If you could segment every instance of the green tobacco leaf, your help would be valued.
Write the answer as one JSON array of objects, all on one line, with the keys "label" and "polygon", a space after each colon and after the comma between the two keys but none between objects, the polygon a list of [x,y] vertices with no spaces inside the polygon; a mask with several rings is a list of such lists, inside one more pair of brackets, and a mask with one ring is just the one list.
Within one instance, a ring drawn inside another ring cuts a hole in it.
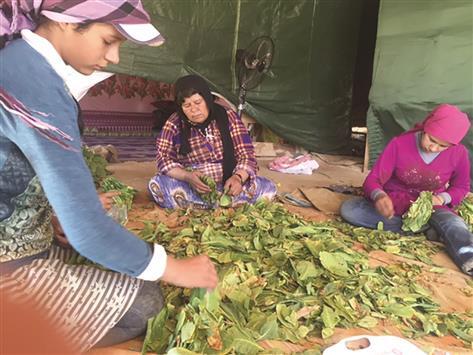
[{"label": "green tobacco leaf", "polygon": [[369,329],[373,328],[378,325],[378,320],[375,318],[370,316],[366,316],[356,323],[361,327]]},{"label": "green tobacco leaf", "polygon": [[222,207],[228,207],[232,205],[232,197],[226,194],[224,194],[220,197],[219,201],[219,205]]},{"label": "green tobacco leaf", "polygon": [[283,304],[277,304],[276,308],[276,312],[279,322],[286,327],[291,328],[293,328],[297,327],[297,316],[295,312],[290,308]]},{"label": "green tobacco leaf", "polygon": [[288,258],[286,253],[282,252],[277,252],[272,255],[271,260],[276,266],[280,267],[284,265],[287,262]]},{"label": "green tobacco leaf", "polygon": [[219,309],[220,303],[220,299],[219,294],[217,289],[215,289],[211,292],[206,292],[204,297],[204,301],[205,307],[210,313],[214,313],[215,312]]},{"label": "green tobacco leaf", "polygon": [[382,309],[383,312],[388,313],[404,318],[411,318],[414,316],[415,312],[413,308],[409,306],[407,306],[396,304],[392,304],[387,306]]},{"label": "green tobacco leaf", "polygon": [[256,354],[265,350],[254,341],[247,339],[239,338],[237,338],[233,340],[233,346],[237,354],[247,355]]},{"label": "green tobacco leaf", "polygon": [[179,233],[179,237],[192,237],[194,236],[194,232],[192,228],[183,228]]},{"label": "green tobacco leaf", "polygon": [[299,280],[303,281],[309,278],[314,278],[321,275],[324,272],[320,269],[317,269],[314,264],[313,262],[303,260],[303,261],[298,262],[296,268],[297,271],[299,276]]},{"label": "green tobacco leaf", "polygon": [[222,335],[224,339],[223,340],[227,348],[233,348],[236,354],[243,355],[250,354],[257,354],[265,350],[251,337],[251,336],[247,331],[238,326],[234,326],[230,328]]},{"label": "green tobacco leaf", "polygon": [[181,330],[184,324],[186,317],[186,313],[184,309],[182,309],[178,316],[177,321],[177,323],[175,329],[175,333],[179,333]]},{"label": "green tobacco leaf", "polygon": [[318,240],[314,240],[306,239],[304,240],[304,244],[308,249],[313,256],[317,258],[319,257],[319,253],[323,250],[324,246],[322,242]]},{"label": "green tobacco leaf", "polygon": [[277,320],[277,316],[273,313],[267,320],[260,329],[260,331],[261,337],[257,340],[272,339],[278,339],[279,337],[279,328]]},{"label": "green tobacco leaf", "polygon": [[461,216],[469,227],[470,232],[473,232],[473,195],[469,195],[471,196],[466,197],[462,202],[456,209],[457,213]]},{"label": "green tobacco leaf", "polygon": [[341,256],[334,253],[324,252],[320,252],[319,257],[322,264],[325,268],[334,274],[340,276],[348,276],[348,267],[346,261]]},{"label": "green tobacco leaf", "polygon": [[326,328],[333,328],[337,325],[340,320],[340,318],[336,312],[330,307],[326,306],[324,306],[322,311],[321,318]]},{"label": "green tobacco leaf", "polygon": [[194,333],[195,329],[195,324],[192,322],[188,322],[183,324],[181,331],[181,339],[182,343],[184,343],[191,339]]},{"label": "green tobacco leaf", "polygon": [[167,355],[199,355],[199,353],[194,352],[184,348],[178,347],[177,348],[173,348],[169,350],[168,349]]},{"label": "green tobacco leaf", "polygon": [[446,268],[440,267],[433,267],[429,269],[430,272],[442,274],[446,272],[447,270]]},{"label": "green tobacco leaf", "polygon": [[145,337],[142,348],[142,355],[145,355],[147,352],[164,353],[168,345],[168,339],[171,334],[166,327],[166,322],[168,318],[169,313],[167,308],[165,306],[157,316],[153,318],[148,320],[146,336]]},{"label": "green tobacco leaf", "polygon": [[321,334],[323,339],[326,339],[330,337],[334,334],[334,329],[332,328],[323,328]]},{"label": "green tobacco leaf", "polygon": [[306,337],[311,330],[310,328],[303,325],[298,328],[297,333],[299,337],[299,338],[303,339],[306,338]]},{"label": "green tobacco leaf", "polygon": [[399,246],[391,245],[392,246],[387,246],[384,248],[386,252],[393,254],[398,254],[402,251],[401,250]]}]

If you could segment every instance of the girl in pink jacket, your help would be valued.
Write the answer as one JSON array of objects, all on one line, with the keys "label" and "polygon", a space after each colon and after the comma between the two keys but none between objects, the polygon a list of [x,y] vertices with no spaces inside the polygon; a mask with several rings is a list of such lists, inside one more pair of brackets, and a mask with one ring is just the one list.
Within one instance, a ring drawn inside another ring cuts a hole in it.
[{"label": "girl in pink jacket", "polygon": [[460,143],[470,129],[470,122],[467,115],[454,106],[443,104],[434,109],[423,122],[417,125],[411,130],[392,139],[381,154],[364,183],[365,198],[358,198],[347,201],[342,205],[341,212],[342,217],[351,224],[374,229],[381,220],[385,230],[401,233],[402,216],[423,190],[433,192],[433,203],[435,211],[429,221],[429,226],[445,244],[448,252],[457,265],[467,274],[473,274],[473,237],[464,221],[451,209],[460,204],[470,190],[470,163],[467,149]]}]

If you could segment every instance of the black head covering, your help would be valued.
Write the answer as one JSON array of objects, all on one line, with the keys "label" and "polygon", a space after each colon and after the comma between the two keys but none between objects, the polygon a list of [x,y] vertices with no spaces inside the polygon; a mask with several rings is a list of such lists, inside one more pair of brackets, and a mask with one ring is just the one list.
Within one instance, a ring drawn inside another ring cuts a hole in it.
[{"label": "black head covering", "polygon": [[[195,75],[188,75],[178,79],[175,84],[175,96],[178,107],[178,114],[181,120],[181,145],[179,153],[186,156],[191,151],[189,141],[191,128],[205,130],[212,121],[216,121],[222,139],[223,149],[223,180],[224,182],[231,176],[236,165],[233,142],[231,138],[226,110],[221,106],[215,103],[207,82],[202,77]],[[202,123],[198,124],[189,120],[182,110],[182,102],[177,102],[178,98],[181,97],[183,92],[193,90],[201,95],[205,101],[209,112],[209,117]]]}]

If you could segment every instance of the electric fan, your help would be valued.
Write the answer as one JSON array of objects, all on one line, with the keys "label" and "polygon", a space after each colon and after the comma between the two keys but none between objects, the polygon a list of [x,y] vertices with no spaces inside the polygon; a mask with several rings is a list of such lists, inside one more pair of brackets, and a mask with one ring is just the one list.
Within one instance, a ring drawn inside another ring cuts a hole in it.
[{"label": "electric fan", "polygon": [[245,105],[246,93],[259,85],[268,71],[271,65],[274,52],[274,44],[271,38],[267,36],[262,36],[253,40],[246,49],[238,49],[236,53],[236,74],[239,85],[238,100],[239,102],[237,111],[240,118]]}]

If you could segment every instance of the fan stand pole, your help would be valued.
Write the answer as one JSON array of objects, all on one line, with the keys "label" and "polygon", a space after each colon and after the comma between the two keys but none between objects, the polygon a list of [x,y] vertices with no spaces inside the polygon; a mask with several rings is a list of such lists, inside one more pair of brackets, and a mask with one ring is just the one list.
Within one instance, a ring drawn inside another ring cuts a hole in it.
[{"label": "fan stand pole", "polygon": [[239,102],[237,112],[239,118],[241,119],[242,117],[242,113],[245,106],[246,93],[246,89],[242,86],[241,85],[239,92],[239,96],[238,98]]},{"label": "fan stand pole", "polygon": [[[244,86],[240,86],[239,95],[239,102],[237,110],[237,114],[240,119],[242,120],[243,110],[245,106],[246,102],[246,92],[247,92]],[[249,133],[251,138],[254,139],[254,133],[253,131],[254,125],[253,123],[249,123],[247,127]]]}]

